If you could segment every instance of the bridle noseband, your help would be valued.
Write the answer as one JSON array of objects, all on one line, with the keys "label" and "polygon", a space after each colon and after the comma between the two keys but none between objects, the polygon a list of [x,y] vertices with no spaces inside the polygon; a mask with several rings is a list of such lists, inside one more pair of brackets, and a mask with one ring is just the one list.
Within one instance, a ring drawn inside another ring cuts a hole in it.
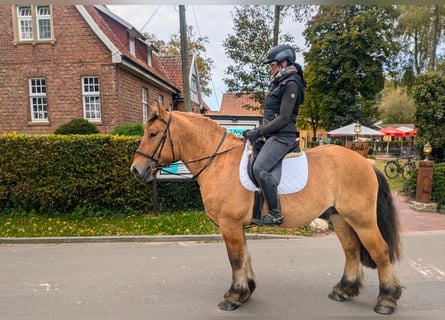
[{"label": "bridle noseband", "polygon": [[[161,138],[158,143],[151,156],[139,150],[136,150],[135,153],[140,155],[150,160],[151,160],[150,167],[152,170],[161,169],[170,165],[171,164],[164,165],[159,162],[160,157],[166,141],[168,136],[173,157],[173,161],[171,163],[178,161],[176,158],[173,144],[170,131],[170,126],[172,119],[173,112],[169,112],[169,117],[167,122],[159,118],[166,126]],[[234,149],[242,146],[242,144],[228,149],[220,152],[219,151],[224,142],[227,135],[227,131],[225,131],[222,138],[219,143],[216,149],[212,155],[204,157],[198,159],[185,162],[183,163],[186,164],[193,163],[208,159],[207,163],[191,178],[194,180],[210,165],[216,156],[220,154],[225,153]]]}]

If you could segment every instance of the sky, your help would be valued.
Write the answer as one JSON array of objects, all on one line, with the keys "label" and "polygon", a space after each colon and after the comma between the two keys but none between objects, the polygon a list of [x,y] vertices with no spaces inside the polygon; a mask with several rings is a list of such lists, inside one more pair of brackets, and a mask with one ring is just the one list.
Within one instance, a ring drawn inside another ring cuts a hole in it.
[{"label": "sky", "polygon": [[[227,58],[224,51],[223,42],[228,35],[233,33],[233,22],[232,13],[234,13],[234,5],[186,5],[186,24],[192,26],[194,31],[197,36],[208,37],[209,42],[206,45],[206,52],[204,58],[210,58],[214,61],[212,72],[212,84],[210,85],[213,92],[212,96],[204,97],[206,102],[212,110],[219,110],[220,105],[223,93],[227,91],[223,79],[227,75],[223,74],[227,66],[234,62]],[[106,5],[111,11],[131,24],[139,31],[154,34],[161,40],[168,41],[172,34],[179,34],[179,16],[178,5],[173,5]],[[303,26],[288,22],[283,25],[283,32],[289,32],[292,27],[292,33],[296,39],[297,44],[303,49],[304,45],[304,40],[301,34],[303,30]],[[302,55],[297,55],[297,62],[304,65]]]}]

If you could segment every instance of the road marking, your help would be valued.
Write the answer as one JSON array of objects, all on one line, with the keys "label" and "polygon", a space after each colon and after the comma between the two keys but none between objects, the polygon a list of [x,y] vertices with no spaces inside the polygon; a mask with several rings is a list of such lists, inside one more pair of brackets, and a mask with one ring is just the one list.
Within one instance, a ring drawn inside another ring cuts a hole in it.
[{"label": "road marking", "polygon": [[445,272],[438,267],[432,264],[426,265],[425,265],[420,262],[409,259],[409,264],[413,269],[426,278],[434,278],[437,280],[441,281],[445,280]]}]

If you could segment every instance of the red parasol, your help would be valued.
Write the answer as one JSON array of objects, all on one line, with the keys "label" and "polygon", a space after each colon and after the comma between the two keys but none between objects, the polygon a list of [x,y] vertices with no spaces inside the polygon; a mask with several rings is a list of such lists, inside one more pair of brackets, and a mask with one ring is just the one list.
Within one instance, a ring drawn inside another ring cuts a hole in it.
[{"label": "red parasol", "polygon": [[407,136],[407,135],[405,132],[389,126],[390,127],[386,127],[379,130],[377,130],[385,135],[390,136],[400,137]]}]

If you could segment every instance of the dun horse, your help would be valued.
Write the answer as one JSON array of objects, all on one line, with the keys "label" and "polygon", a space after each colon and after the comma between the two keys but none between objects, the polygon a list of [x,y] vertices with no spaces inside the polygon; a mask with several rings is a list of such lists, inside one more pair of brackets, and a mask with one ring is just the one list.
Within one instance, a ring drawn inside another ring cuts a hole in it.
[{"label": "dun horse", "polygon": [[[300,192],[280,196],[283,218],[283,227],[288,228],[306,225],[324,213],[329,212],[334,229],[341,243],[346,259],[342,278],[333,288],[328,298],[338,301],[344,301],[358,295],[363,283],[363,265],[372,268],[377,268],[379,280],[379,293],[374,311],[381,314],[391,314],[395,311],[402,288],[391,264],[400,259],[400,243],[397,217],[389,187],[384,176],[363,157],[354,152],[339,146],[328,145],[307,150],[309,177],[306,187]],[[140,180],[149,182],[160,168],[181,159],[199,184],[206,214],[218,226],[224,240],[232,270],[232,282],[218,306],[224,310],[234,310],[249,300],[256,287],[255,277],[243,227],[251,223],[254,194],[243,187],[240,181],[238,166],[244,149],[242,139],[232,134],[226,134],[226,129],[215,122],[197,114],[178,112],[169,112],[158,106],[153,108],[145,127],[145,132],[131,166],[131,172]]]}]

